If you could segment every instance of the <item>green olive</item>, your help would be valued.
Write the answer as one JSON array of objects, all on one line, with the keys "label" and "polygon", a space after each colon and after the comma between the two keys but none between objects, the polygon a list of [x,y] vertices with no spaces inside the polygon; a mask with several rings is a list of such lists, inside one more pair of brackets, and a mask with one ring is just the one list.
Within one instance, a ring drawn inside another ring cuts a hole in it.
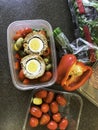
[{"label": "green olive", "polygon": [[49,63],[49,59],[48,58],[44,58],[45,65],[46,64],[48,64]]},{"label": "green olive", "polygon": [[52,64],[48,64],[47,66],[46,64],[46,71],[50,70],[52,68]]},{"label": "green olive", "polygon": [[15,43],[18,49],[20,49],[22,46],[24,40],[21,36],[16,42],[17,43]]},{"label": "green olive", "polygon": [[38,98],[37,97],[33,98],[32,102],[33,100],[33,104],[37,105],[41,105],[42,103],[42,98]]}]

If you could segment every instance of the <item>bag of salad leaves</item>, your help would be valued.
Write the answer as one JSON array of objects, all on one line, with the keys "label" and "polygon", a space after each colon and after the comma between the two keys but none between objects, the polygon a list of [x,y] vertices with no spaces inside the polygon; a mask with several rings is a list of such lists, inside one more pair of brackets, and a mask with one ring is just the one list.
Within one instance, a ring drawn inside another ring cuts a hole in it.
[{"label": "bag of salad leaves", "polygon": [[[68,4],[72,15],[72,18],[75,29],[75,34],[76,38],[81,37],[86,40],[92,44],[97,45],[98,47],[98,0],[68,0]],[[90,58],[91,62],[95,62],[97,58],[94,50],[92,49],[91,48],[89,55],[90,53]]]}]

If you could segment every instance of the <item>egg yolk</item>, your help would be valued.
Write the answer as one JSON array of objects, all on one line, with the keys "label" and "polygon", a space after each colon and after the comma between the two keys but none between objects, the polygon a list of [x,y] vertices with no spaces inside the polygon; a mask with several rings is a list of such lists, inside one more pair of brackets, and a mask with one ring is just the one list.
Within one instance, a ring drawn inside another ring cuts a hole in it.
[{"label": "egg yolk", "polygon": [[26,70],[30,73],[34,74],[38,74],[38,73],[40,69],[40,64],[37,60],[33,59],[35,60],[31,60],[27,62],[26,66]]},{"label": "egg yolk", "polygon": [[34,38],[32,38],[29,42],[29,47],[31,51],[36,52],[40,52],[43,48],[43,44],[42,40],[36,37]]}]

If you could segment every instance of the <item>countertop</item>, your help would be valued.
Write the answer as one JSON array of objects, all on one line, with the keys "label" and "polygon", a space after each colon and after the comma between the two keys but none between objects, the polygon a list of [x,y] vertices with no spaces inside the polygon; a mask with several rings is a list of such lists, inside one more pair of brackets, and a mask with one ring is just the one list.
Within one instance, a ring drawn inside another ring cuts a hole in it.
[{"label": "countertop", "polygon": [[[25,91],[21,91],[15,88],[15,86],[13,85],[10,73],[8,58],[7,45],[7,28],[10,23],[17,20],[42,19],[46,20],[52,25],[53,29],[59,26],[69,39],[70,41],[74,40],[74,31],[71,17],[70,12],[68,6],[67,0],[0,0],[0,130],[21,130],[24,122],[24,120],[28,106],[29,97],[31,93],[31,90]],[[98,108],[87,99],[79,93],[83,100],[83,108],[82,112],[79,126],[79,130],[98,130]]]}]

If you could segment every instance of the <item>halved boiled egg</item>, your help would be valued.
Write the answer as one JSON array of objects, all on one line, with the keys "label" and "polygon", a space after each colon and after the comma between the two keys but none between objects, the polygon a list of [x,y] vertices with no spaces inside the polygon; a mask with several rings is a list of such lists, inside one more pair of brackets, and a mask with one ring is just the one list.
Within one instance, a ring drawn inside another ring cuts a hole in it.
[{"label": "halved boiled egg", "polygon": [[46,50],[48,47],[48,43],[47,39],[44,35],[40,34],[37,32],[35,33],[30,33],[25,37],[24,42],[24,46],[23,44],[24,48],[24,51],[28,54],[34,54],[43,55],[43,54]]},{"label": "halved boiled egg", "polygon": [[30,79],[35,79],[42,76],[44,74],[45,70],[45,63],[43,59],[41,59],[43,58],[38,55],[33,55],[35,54],[31,55],[28,55],[23,58],[22,57],[21,64],[22,68],[25,76]]}]

